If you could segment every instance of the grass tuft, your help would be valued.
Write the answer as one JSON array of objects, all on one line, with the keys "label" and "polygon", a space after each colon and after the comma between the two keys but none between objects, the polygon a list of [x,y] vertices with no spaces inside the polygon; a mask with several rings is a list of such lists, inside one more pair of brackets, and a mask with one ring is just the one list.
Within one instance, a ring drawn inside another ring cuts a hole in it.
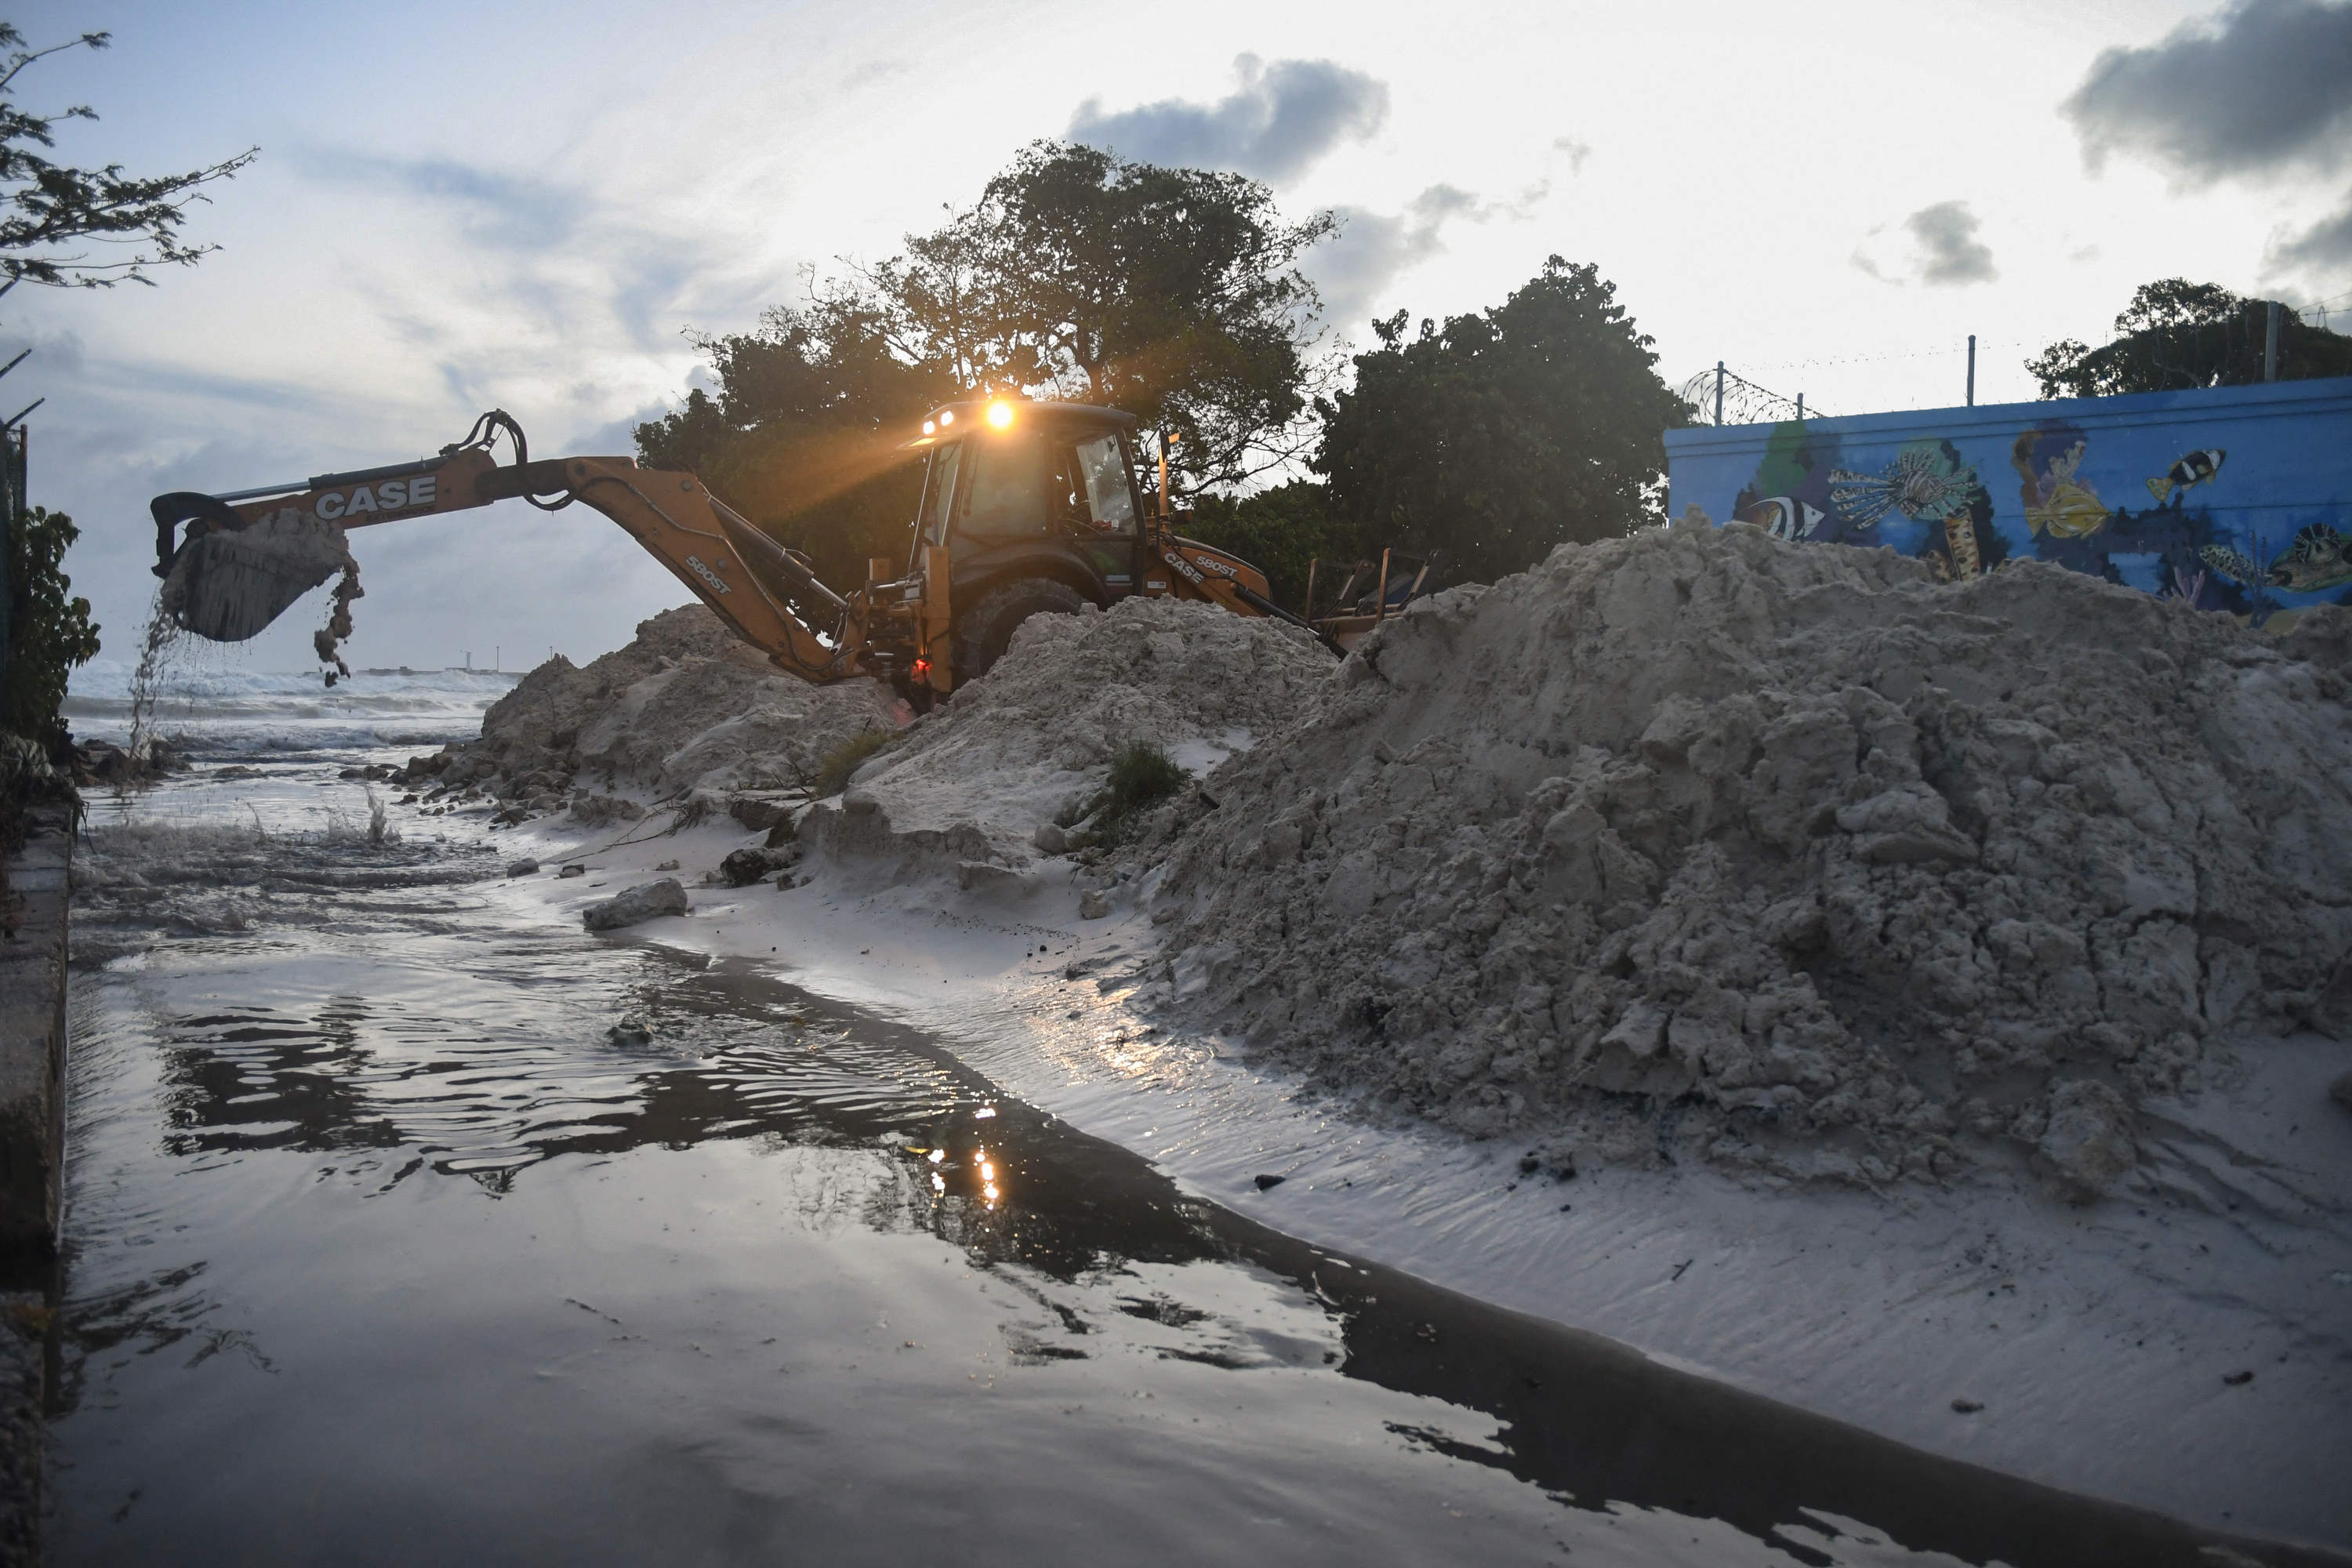
[{"label": "grass tuft", "polygon": [[1068,814],[1074,822],[1089,819],[1087,827],[1072,840],[1078,848],[1118,845],[1133,832],[1141,817],[1151,807],[1180,794],[1192,779],[1163,748],[1144,741],[1129,743],[1115,758],[1104,786]]},{"label": "grass tuft", "polygon": [[812,786],[814,795],[820,799],[843,793],[857,768],[898,737],[895,731],[867,731],[856,736],[826,754],[819,765]]}]

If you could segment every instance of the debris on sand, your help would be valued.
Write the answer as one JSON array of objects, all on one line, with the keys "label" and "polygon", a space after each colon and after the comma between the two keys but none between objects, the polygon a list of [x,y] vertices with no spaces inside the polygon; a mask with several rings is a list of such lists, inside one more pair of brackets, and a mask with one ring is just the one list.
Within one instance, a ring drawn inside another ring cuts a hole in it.
[{"label": "debris on sand", "polygon": [[1197,798],[1132,853],[1167,866],[1152,910],[1167,934],[1154,997],[1336,1089],[1482,1137],[1524,1127],[1605,1163],[1707,1162],[1767,1181],[1942,1179],[1994,1161],[2087,1197],[2134,1168],[2134,1107],[2233,1070],[2219,1036],[2296,1028],[2352,947],[2351,615],[2315,609],[2281,640],[2132,589],[2032,562],[1952,586],[1891,552],[1788,545],[1739,524],[1563,548],[1529,573],[1434,596],[1380,630],[1318,690],[1302,722],[1217,772],[1214,811]]},{"label": "debris on sand", "polygon": [[741,792],[787,792],[805,785],[826,753],[863,731],[894,731],[903,713],[886,687],[868,679],[816,687],[779,670],[733,637],[708,608],[692,604],[641,622],[635,641],[579,668],[559,654],[534,669],[486,713],[479,740],[409,761],[404,782],[497,800],[527,816],[567,811],[592,827],[634,820],[646,810],[631,791],[656,801],[684,800],[720,812]]},{"label": "debris on sand", "polygon": [[591,931],[621,929],[664,917],[683,915],[688,910],[688,897],[682,885],[676,878],[663,878],[654,882],[633,887],[611,898],[587,906],[583,911],[583,925]]}]

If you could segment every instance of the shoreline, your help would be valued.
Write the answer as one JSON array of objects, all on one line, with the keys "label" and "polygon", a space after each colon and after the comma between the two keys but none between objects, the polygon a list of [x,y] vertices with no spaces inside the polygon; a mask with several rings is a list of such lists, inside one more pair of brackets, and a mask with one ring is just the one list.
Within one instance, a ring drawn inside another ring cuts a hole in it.
[{"label": "shoreline", "polygon": [[[1166,1037],[1128,1006],[1134,983],[1107,978],[1155,950],[1141,884],[1121,892],[1108,919],[1085,921],[1058,861],[966,894],[943,879],[861,888],[853,864],[813,863],[807,886],[694,887],[698,874],[763,836],[708,825],[596,852],[627,835],[538,822],[499,832],[501,858],[544,858],[547,869],[488,889],[520,921],[572,925],[582,907],[681,865],[693,909],[614,934],[773,971],[818,994],[925,1028],[1008,1092],[1151,1160],[1190,1190],[1309,1243],[1346,1248],[1482,1300],[1622,1342],[1647,1356],[1942,1455],[2204,1525],[2340,1548],[2352,1544],[2352,1504],[2334,1484],[2352,1464],[2342,1310],[2352,1304],[2352,1226],[2327,1195],[2352,1182],[2352,1139],[2326,1119],[2328,1040],[2264,1040],[2242,1088],[2158,1105],[2158,1141],[2185,1162],[2252,1142],[2278,1150],[2272,1170],[2247,1173],[2239,1212],[2203,1213],[2158,1194],[2073,1208],[2032,1193],[1898,1184],[1881,1192],[1759,1192],[1710,1171],[1597,1169],[1566,1181],[1520,1171],[1518,1145],[1366,1121],[1251,1064],[1230,1041]],[[553,875],[557,857],[582,858],[593,869],[576,879]]]}]

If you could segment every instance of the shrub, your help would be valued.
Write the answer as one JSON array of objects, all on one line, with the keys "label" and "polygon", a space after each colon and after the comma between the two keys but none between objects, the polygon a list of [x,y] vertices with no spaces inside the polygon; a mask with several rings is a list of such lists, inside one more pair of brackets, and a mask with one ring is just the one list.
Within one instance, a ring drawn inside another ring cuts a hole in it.
[{"label": "shrub", "polygon": [[89,601],[67,595],[71,581],[60,568],[66,550],[79,536],[69,517],[37,508],[18,511],[7,537],[8,645],[5,676],[0,676],[0,730],[37,742],[55,760],[63,761],[68,731],[59,715],[70,668],[87,662],[100,651],[99,628],[90,623]]},{"label": "shrub", "polygon": [[860,733],[828,753],[820,763],[812,785],[814,796],[822,798],[843,793],[854,774],[861,765],[897,738],[893,731],[868,731]]},{"label": "shrub", "polygon": [[1191,775],[1163,749],[1150,742],[1132,742],[1114,759],[1104,786],[1066,815],[1071,820],[1056,824],[1065,827],[1091,817],[1088,827],[1072,839],[1074,847],[1082,848],[1118,844],[1133,831],[1142,815],[1154,805],[1179,794],[1191,781]]}]

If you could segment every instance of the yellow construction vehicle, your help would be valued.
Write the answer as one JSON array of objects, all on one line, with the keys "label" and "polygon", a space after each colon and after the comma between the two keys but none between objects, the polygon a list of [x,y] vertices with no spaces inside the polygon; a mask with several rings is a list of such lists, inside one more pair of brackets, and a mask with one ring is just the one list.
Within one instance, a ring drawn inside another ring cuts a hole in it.
[{"label": "yellow construction vehicle", "polygon": [[[346,530],[451,512],[518,497],[550,510],[580,501],[616,521],[742,638],[782,668],[816,683],[867,676],[887,679],[919,706],[987,671],[1027,617],[1139,596],[1208,601],[1237,614],[1308,623],[1273,603],[1264,574],[1234,555],[1175,533],[1168,506],[1166,448],[1160,450],[1160,508],[1147,514],[1138,477],[1134,416],[1116,409],[996,396],[934,408],[902,450],[926,463],[921,500],[906,557],[870,559],[863,584],[841,590],[819,581],[806,557],[779,544],[725,504],[692,473],[643,469],[627,457],[573,457],[531,460],[522,428],[503,411],[491,411],[436,458],[219,495],[175,492],[154,499],[159,575],[179,584],[165,601],[183,627],[217,641],[250,637],[333,571],[331,564],[236,583],[235,591],[204,592],[205,582],[257,555],[224,536],[317,520]],[[1317,635],[1339,653],[1362,635],[1351,623]],[[1385,574],[1370,618],[1393,613]],[[491,449],[505,436],[513,459],[499,465]],[[1429,574],[1425,563],[1403,595],[1419,594]]]}]

